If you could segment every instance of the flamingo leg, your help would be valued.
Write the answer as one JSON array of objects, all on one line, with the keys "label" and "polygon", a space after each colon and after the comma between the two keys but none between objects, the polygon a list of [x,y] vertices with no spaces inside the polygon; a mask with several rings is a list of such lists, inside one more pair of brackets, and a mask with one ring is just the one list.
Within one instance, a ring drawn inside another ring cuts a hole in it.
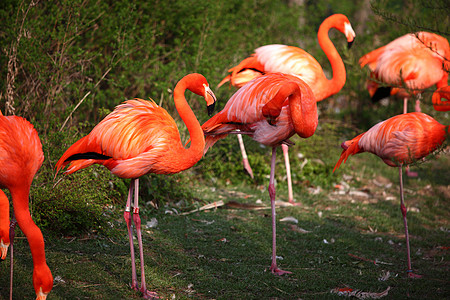
[{"label": "flamingo leg", "polygon": [[421,112],[420,101],[422,97],[422,95],[420,94],[418,94],[416,100],[415,107],[415,111],[417,112]]},{"label": "flamingo leg", "polygon": [[284,157],[286,169],[287,178],[288,188],[288,202],[294,205],[300,205],[300,203],[296,203],[293,198],[293,192],[291,174],[290,163],[289,159],[288,150],[288,145],[284,144],[281,145]]},{"label": "flamingo leg", "polygon": [[276,192],[274,182],[275,165],[276,157],[276,147],[273,147],[272,150],[271,169],[269,187],[268,189],[271,202],[272,224],[272,261],[270,269],[273,274],[278,275],[288,274],[292,272],[282,270],[277,267],[276,256],[276,219],[275,204],[275,200]]},{"label": "flamingo leg", "polygon": [[400,166],[399,169],[400,192],[400,197],[401,201],[400,208],[402,213],[405,231],[405,235],[407,252],[407,264],[408,270],[407,268],[408,277],[413,278],[419,278],[423,276],[419,275],[413,273],[411,265],[410,250],[409,235],[407,223],[407,211],[406,207],[404,203],[403,187],[402,176],[402,166]]},{"label": "flamingo leg", "polygon": [[141,286],[140,290],[143,294],[144,299],[150,299],[159,298],[156,293],[151,291],[147,290],[145,276],[145,270],[144,257],[142,237],[141,226],[141,220],[139,214],[139,202],[138,204],[139,196],[139,179],[135,179],[134,196],[133,220],[135,225],[139,248],[140,261],[141,273]]},{"label": "flamingo leg", "polygon": [[17,224],[14,213],[13,212],[12,218],[10,222],[9,234],[10,242],[10,299],[13,299],[13,254],[14,252],[13,251],[14,247],[13,246],[15,235],[15,227]]},{"label": "flamingo leg", "polygon": [[253,172],[249,163],[245,148],[241,134],[237,134],[237,136],[239,144],[243,159],[243,162],[244,168],[248,174],[249,174],[252,179],[254,178]]},{"label": "flamingo leg", "polygon": [[130,248],[131,257],[132,271],[132,279],[131,286],[134,290],[138,290],[137,276],[136,274],[135,257],[133,239],[132,224],[131,203],[131,199],[133,196],[135,179],[132,179],[130,184],[128,196],[126,206],[124,213],[124,218],[126,222],[127,226]]},{"label": "flamingo leg", "polygon": [[404,104],[403,113],[406,114],[407,112],[407,105],[408,99],[409,98],[405,97],[404,97],[403,101],[404,99]]}]

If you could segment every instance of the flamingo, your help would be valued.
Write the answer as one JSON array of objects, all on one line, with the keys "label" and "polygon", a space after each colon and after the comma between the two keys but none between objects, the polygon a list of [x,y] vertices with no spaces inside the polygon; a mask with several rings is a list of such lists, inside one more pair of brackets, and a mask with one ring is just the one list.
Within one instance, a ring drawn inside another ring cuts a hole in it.
[{"label": "flamingo", "polygon": [[[407,112],[407,102],[410,97],[414,95],[420,95],[425,89],[435,85],[440,88],[448,85],[448,73],[450,69],[450,48],[448,40],[443,37],[433,33],[425,32],[418,32],[404,35],[398,38],[384,46],[368,53],[361,57],[359,61],[361,67],[368,66],[370,73],[370,78],[375,80],[368,79],[367,88],[373,101],[377,101],[390,95],[396,95],[404,100],[403,114]],[[420,100],[416,99],[415,111],[421,111],[420,106]],[[379,87],[378,81],[388,85],[387,87]]]},{"label": "flamingo", "polygon": [[[181,143],[179,131],[173,118],[162,108],[152,101],[146,101],[139,99],[129,100],[117,106],[114,111],[107,116],[86,136],[79,140],[66,151],[56,164],[57,172],[68,164],[70,164],[66,172],[69,174],[94,164],[104,165],[114,174],[122,178],[130,178],[131,182],[124,214],[128,231],[132,264],[132,288],[141,291],[146,299],[157,297],[156,293],[147,290],[145,279],[144,262],[138,200],[139,177],[149,173],[162,174],[170,174],[177,173],[190,168],[196,164],[202,157],[205,144],[204,135],[199,123],[186,100],[184,94],[186,89],[205,98],[208,108],[208,114],[212,113],[216,99],[206,80],[202,75],[193,73],[185,76],[177,84],[174,90],[174,100],[177,111],[188,129],[191,139],[190,148],[185,148]],[[138,240],[141,272],[141,288],[138,287],[131,224],[132,220],[135,225]],[[134,202],[132,206],[131,202],[134,195]]]},{"label": "flamingo", "polygon": [[[36,173],[43,163],[44,157],[40,140],[37,133],[32,124],[23,118],[16,116],[4,116],[0,111],[0,187],[8,189],[11,194],[15,218],[16,218],[19,226],[25,235],[28,241],[33,259],[33,284],[36,294],[36,300],[44,300],[53,287],[53,278],[45,258],[45,246],[43,236],[39,228],[33,221],[30,215],[29,206],[29,193],[32,181]],[[0,190],[0,237],[1,259],[4,260],[7,254],[8,248],[13,239],[13,230],[10,231],[9,215],[10,215],[8,199],[4,192]]]},{"label": "flamingo", "polygon": [[[329,33],[330,29],[334,28],[341,32],[346,36],[349,49],[355,38],[355,33],[347,17],[341,14],[334,14],[323,21],[318,30],[318,40],[320,45],[330,62],[333,73],[332,79],[327,79],[319,62],[307,52],[300,48],[291,46],[275,44],[267,45],[257,48],[253,54],[228,71],[232,73],[227,76],[219,83],[218,87],[229,81],[234,87],[240,87],[247,82],[254,78],[267,73],[279,72],[289,74],[295,74],[309,85],[313,91],[316,101],[321,101],[339,92],[346,82],[346,71],[343,61],[329,37]],[[288,152],[288,146],[282,145],[286,168],[288,184],[289,202],[295,204],[293,197],[290,167]],[[242,151],[244,167],[248,173],[252,175],[252,171],[248,161],[246,153]],[[242,140],[238,134],[241,151],[245,149],[243,145]]]},{"label": "flamingo", "polygon": [[276,260],[276,239],[275,190],[274,182],[276,149],[280,144],[293,144],[288,139],[296,133],[302,137],[307,138],[313,135],[318,125],[317,105],[311,88],[303,81],[296,76],[279,73],[270,73],[254,79],[239,89],[229,100],[222,111],[214,116],[202,125],[206,138],[205,152],[218,140],[223,138],[232,133],[246,134],[259,143],[272,147],[270,180],[268,189],[271,202],[272,222],[272,255],[271,272],[277,275],[282,275],[290,272],[279,269]]},{"label": "flamingo", "polygon": [[333,172],[338,169],[342,162],[346,162],[347,158],[352,155],[364,152],[369,152],[378,156],[388,165],[392,167],[398,167],[399,172],[400,194],[400,198],[401,202],[400,207],[403,218],[405,232],[407,256],[407,273],[410,278],[418,278],[422,276],[413,273],[411,265],[410,253],[409,238],[406,214],[407,210],[404,203],[402,173],[402,167],[417,161],[425,157],[440,147],[446,138],[446,134],[449,134],[449,127],[441,124],[431,117],[421,112],[413,112],[395,116],[377,124],[367,131],[350,140],[343,142],[341,146],[344,149],[337,163],[334,168]]}]

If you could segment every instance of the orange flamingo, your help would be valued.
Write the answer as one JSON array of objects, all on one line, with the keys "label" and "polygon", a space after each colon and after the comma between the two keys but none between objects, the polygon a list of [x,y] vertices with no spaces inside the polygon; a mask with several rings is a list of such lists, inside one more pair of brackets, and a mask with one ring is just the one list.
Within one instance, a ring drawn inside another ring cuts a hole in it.
[{"label": "orange flamingo", "polygon": [[440,147],[446,138],[446,134],[450,133],[449,128],[441,124],[426,114],[419,112],[414,112],[395,116],[379,123],[374,126],[366,132],[359,135],[353,139],[342,143],[343,151],[333,171],[337,170],[342,162],[346,162],[347,158],[352,155],[364,152],[370,152],[378,156],[388,165],[392,167],[399,167],[400,195],[401,204],[400,207],[402,213],[404,224],[407,252],[408,276],[416,278],[421,276],[413,273],[411,266],[409,239],[408,229],[406,216],[407,212],[404,202],[403,192],[402,171],[402,166],[411,164],[423,158]]},{"label": "orange flamingo", "polygon": [[[140,256],[141,278],[141,291],[145,298],[157,297],[156,293],[147,290],[145,281],[144,262],[138,201],[139,177],[149,173],[162,174],[170,174],[177,173],[190,168],[196,164],[202,157],[205,144],[204,135],[199,123],[186,100],[184,94],[187,89],[196,94],[204,97],[208,106],[208,114],[212,113],[216,99],[205,78],[199,74],[188,74],[179,81],[174,90],[174,100],[176,108],[190,133],[191,141],[190,147],[186,149],[181,143],[179,131],[174,120],[167,112],[152,101],[146,101],[138,99],[127,101],[120,105],[94,128],[91,133],[78,141],[67,150],[56,164],[57,171],[70,163],[67,172],[69,174],[94,164],[100,164],[106,167],[114,174],[122,178],[132,178],[124,215],[128,228],[132,265],[132,288],[138,290],[131,223],[134,222],[137,234]],[[131,213],[131,200],[134,194],[133,209]]]},{"label": "orange flamingo", "polygon": [[[262,46],[256,49],[254,54],[229,70],[230,74],[219,83],[219,87],[229,81],[233,86],[240,87],[247,82],[254,78],[267,73],[279,72],[283,73],[296,75],[308,84],[311,88],[317,101],[320,101],[333,95],[339,92],[345,84],[346,78],[346,71],[343,61],[329,37],[329,33],[330,29],[334,28],[341,32],[346,36],[350,48],[355,38],[355,33],[347,17],[341,14],[334,14],[323,21],[318,31],[318,40],[320,45],[330,62],[333,72],[333,76],[331,80],[327,79],[319,62],[307,52],[297,47],[275,44]],[[294,204],[288,152],[288,146],[282,145],[283,152],[285,160],[288,182],[289,202]],[[253,174],[244,151],[243,156],[244,168],[251,174]],[[243,145],[241,139],[239,140],[242,151]]]},{"label": "orange flamingo", "polygon": [[237,91],[229,100],[223,110],[202,125],[206,138],[205,152],[218,140],[223,138],[232,133],[239,133],[248,135],[258,142],[272,147],[272,152],[270,181],[268,189],[271,201],[272,217],[272,245],[273,245],[271,270],[273,274],[281,275],[290,272],[279,269],[276,262],[276,237],[275,196],[274,175],[275,170],[276,148],[281,144],[293,144],[288,139],[296,133],[304,138],[312,136],[318,124],[317,105],[312,91],[308,85],[296,76],[279,73],[271,73],[252,80]]},{"label": "orange flamingo", "polygon": [[[375,79],[377,82],[369,79],[367,85],[368,91],[374,102],[390,95],[396,95],[403,98],[404,102],[403,114],[407,112],[407,100],[414,95],[420,95],[425,89],[435,85],[440,88],[448,85],[448,73],[450,69],[450,48],[448,40],[441,36],[427,32],[420,32],[416,33],[410,33],[398,38],[386,45],[366,54],[360,58],[359,62],[362,68],[367,65],[370,70],[370,78]],[[420,99],[416,100],[415,110],[420,112]],[[388,87],[379,87],[379,82],[385,83]]]},{"label": "orange flamingo", "polygon": [[[36,294],[36,299],[43,300],[51,290],[53,285],[53,278],[45,258],[45,248],[43,235],[30,216],[29,207],[29,192],[32,181],[36,173],[43,163],[44,157],[40,140],[37,133],[32,124],[20,117],[14,116],[3,116],[0,111],[0,187],[8,189],[11,194],[14,212],[16,218],[19,226],[27,238],[33,259],[33,283]],[[4,260],[7,254],[8,247],[13,238],[13,229],[10,237],[9,218],[9,202],[4,192],[0,190],[0,237],[1,259]]]}]

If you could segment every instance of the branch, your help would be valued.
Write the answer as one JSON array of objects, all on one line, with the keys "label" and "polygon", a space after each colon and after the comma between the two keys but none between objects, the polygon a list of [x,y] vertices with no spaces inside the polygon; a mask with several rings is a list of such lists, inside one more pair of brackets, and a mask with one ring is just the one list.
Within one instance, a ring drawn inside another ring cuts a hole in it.
[{"label": "branch", "polygon": [[[75,107],[70,113],[59,130],[60,133],[64,127],[75,111],[82,103],[91,93],[93,91],[88,91],[78,103]],[[110,67],[103,75],[95,85],[93,88],[94,90],[106,76],[111,70],[112,68]]]}]

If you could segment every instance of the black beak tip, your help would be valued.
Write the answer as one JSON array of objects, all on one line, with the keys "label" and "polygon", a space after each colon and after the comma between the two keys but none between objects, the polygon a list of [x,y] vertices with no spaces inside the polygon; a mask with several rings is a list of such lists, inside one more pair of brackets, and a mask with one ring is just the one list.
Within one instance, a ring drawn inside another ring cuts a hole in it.
[{"label": "black beak tip", "polygon": [[348,42],[348,46],[347,44],[349,50],[351,48],[353,44],[355,39],[351,40],[353,41]]},{"label": "black beak tip", "polygon": [[212,104],[207,106],[207,111],[209,116],[211,116],[213,114],[215,106],[215,102]]}]

